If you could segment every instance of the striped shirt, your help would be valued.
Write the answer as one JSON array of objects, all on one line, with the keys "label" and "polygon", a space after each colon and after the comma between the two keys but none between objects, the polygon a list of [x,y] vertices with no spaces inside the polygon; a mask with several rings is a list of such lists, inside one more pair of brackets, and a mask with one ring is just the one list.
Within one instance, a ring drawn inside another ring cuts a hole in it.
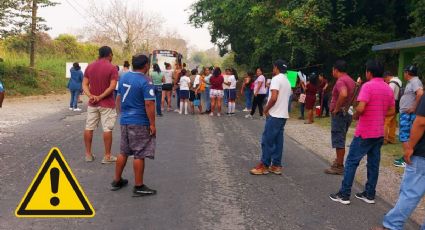
[{"label": "striped shirt", "polygon": [[385,117],[387,112],[390,108],[395,106],[394,94],[390,87],[384,82],[383,78],[374,78],[363,85],[360,91],[359,95],[357,99],[360,102],[365,102],[366,104],[364,112],[360,115],[358,124],[356,128],[355,135],[356,137],[360,137],[364,139],[373,138],[379,138],[384,136],[384,127]]}]

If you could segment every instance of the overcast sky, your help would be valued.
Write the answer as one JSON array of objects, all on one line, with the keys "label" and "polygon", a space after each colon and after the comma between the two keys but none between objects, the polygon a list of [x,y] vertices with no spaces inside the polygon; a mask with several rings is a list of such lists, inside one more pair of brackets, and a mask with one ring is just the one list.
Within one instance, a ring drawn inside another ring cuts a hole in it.
[{"label": "overcast sky", "polygon": [[[210,41],[210,36],[207,28],[197,29],[188,24],[189,12],[185,11],[193,3],[197,0],[121,0],[130,2],[133,4],[138,4],[147,11],[161,15],[165,21],[164,28],[172,28],[180,34],[184,39],[188,41],[190,46],[195,46],[200,49],[208,49],[214,46]],[[87,0],[54,0],[60,3],[59,5],[53,7],[41,8],[39,11],[39,16],[43,17],[47,20],[46,24],[52,29],[48,33],[53,37],[63,33],[75,33],[89,22],[81,15],[85,15],[84,12],[89,10]],[[107,4],[109,0],[93,0],[98,4]]]}]

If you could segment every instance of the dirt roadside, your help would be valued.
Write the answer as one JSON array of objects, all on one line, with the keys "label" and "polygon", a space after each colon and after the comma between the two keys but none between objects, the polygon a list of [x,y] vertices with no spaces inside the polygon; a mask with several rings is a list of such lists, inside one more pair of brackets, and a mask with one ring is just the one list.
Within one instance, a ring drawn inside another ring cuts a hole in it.
[{"label": "dirt roadside", "polygon": [[58,94],[60,95],[52,94],[54,95],[34,96],[24,97],[8,98],[6,97],[2,108],[0,108],[0,143],[2,138],[3,137],[10,136],[14,136],[14,130],[17,126],[26,124],[31,121],[57,112],[69,108],[69,94]]},{"label": "dirt roadside", "polygon": [[[331,132],[317,125],[305,125],[303,121],[292,119],[290,119],[285,128],[285,133],[302,145],[303,145],[330,163],[335,159],[335,152],[331,147]],[[398,198],[401,179],[403,174],[399,172],[392,166],[386,167],[381,164],[378,184],[377,187],[377,192],[380,197],[390,204],[394,205]],[[425,213],[425,200],[424,198],[412,216],[412,219],[419,224],[424,223]],[[364,157],[356,173],[356,181],[363,185],[366,183],[366,160]],[[328,191],[331,193],[335,192],[340,188],[335,188],[335,191]],[[347,144],[351,143],[351,139],[347,139]],[[349,149],[347,148],[347,154]]]}]

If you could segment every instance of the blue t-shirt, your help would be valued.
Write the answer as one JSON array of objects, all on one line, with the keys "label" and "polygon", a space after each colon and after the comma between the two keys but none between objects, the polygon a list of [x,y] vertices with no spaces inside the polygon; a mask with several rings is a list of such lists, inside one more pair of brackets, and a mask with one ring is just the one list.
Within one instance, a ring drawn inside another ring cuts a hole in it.
[{"label": "blue t-shirt", "polygon": [[0,92],[4,92],[4,87],[2,82],[0,80]]},{"label": "blue t-shirt", "polygon": [[119,81],[118,94],[121,95],[121,110],[120,125],[137,125],[148,126],[150,125],[145,106],[145,101],[151,100],[155,100],[154,86],[147,76],[141,73],[133,72],[128,72],[121,77]]}]

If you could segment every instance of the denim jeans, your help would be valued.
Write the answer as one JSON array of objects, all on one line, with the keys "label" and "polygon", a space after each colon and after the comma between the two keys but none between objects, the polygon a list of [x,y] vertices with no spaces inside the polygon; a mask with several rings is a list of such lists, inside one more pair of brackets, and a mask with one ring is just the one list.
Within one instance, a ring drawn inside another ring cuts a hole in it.
[{"label": "denim jeans", "polygon": [[176,91],[176,105],[177,109],[180,109],[180,88],[177,88]]},{"label": "denim jeans", "polygon": [[251,89],[247,88],[245,88],[244,93],[245,97],[245,101],[246,107],[249,111],[250,110],[252,109],[253,91]]},{"label": "denim jeans", "polygon": [[[403,225],[410,216],[417,206],[425,194],[425,158],[418,156],[414,156],[411,158],[412,164],[406,166],[400,188],[400,193],[399,198],[394,208],[387,213],[384,218],[383,226],[390,229],[403,229]],[[425,221],[422,225],[421,230],[425,230]]]},{"label": "denim jeans", "polygon": [[305,116],[304,117],[305,113],[305,104],[304,103],[300,103],[300,114],[301,118],[304,118]]},{"label": "denim jeans", "polygon": [[211,109],[211,104],[210,93],[210,89],[211,88],[207,87],[206,86],[205,91],[203,94],[204,96],[203,100],[205,103],[205,107],[206,111],[210,111]]},{"label": "denim jeans", "polygon": [[350,150],[345,163],[344,177],[342,182],[342,186],[340,190],[341,195],[346,197],[350,197],[351,191],[357,168],[360,162],[365,155],[367,155],[367,182],[365,186],[365,192],[367,197],[374,200],[376,193],[376,187],[378,179],[379,173],[379,169],[381,153],[381,148],[383,144],[384,138],[372,138],[364,139],[360,137],[354,137],[354,138],[350,146]]},{"label": "denim jeans", "polygon": [[75,108],[73,109],[77,108],[78,102],[78,97],[80,93],[80,90],[70,90],[71,95],[70,104],[70,108]]},{"label": "denim jeans", "polygon": [[162,93],[162,86],[160,85],[155,85],[154,87],[155,91],[156,101],[156,111],[157,115],[162,115],[161,107]]},{"label": "denim jeans", "polygon": [[269,166],[271,165],[281,167],[282,165],[282,161],[284,138],[284,127],[286,123],[286,119],[282,118],[277,118],[270,116],[266,118],[265,127],[262,137],[261,145],[262,149],[262,155],[261,160],[264,165]]},{"label": "denim jeans", "polygon": [[229,89],[224,89],[224,94],[223,98],[224,102],[224,105],[227,105],[228,103],[229,93]]}]

